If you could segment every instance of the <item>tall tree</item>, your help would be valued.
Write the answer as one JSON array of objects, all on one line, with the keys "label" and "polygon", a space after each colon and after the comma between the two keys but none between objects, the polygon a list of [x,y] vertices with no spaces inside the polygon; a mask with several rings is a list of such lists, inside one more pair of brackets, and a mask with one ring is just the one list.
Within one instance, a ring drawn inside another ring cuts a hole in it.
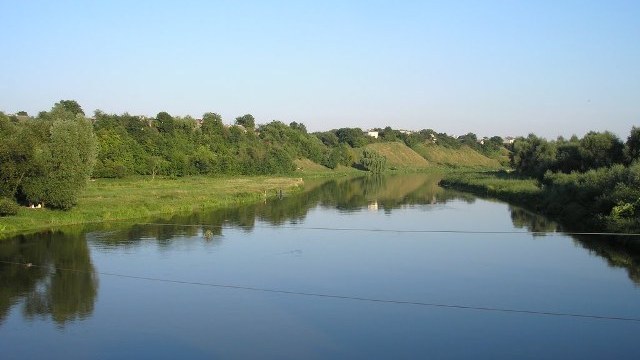
[{"label": "tall tree", "polygon": [[30,170],[35,154],[34,150],[36,142],[30,131],[27,123],[19,123],[13,124],[9,120],[3,113],[0,113],[0,147],[0,197],[14,198],[19,186]]},{"label": "tall tree", "polygon": [[202,120],[201,131],[202,129],[203,134],[210,135],[222,135],[224,132],[224,125],[222,121],[222,117],[216,113],[208,112],[203,115]]},{"label": "tall tree", "polygon": [[247,129],[254,129],[255,127],[255,121],[254,117],[250,114],[245,114],[245,115],[238,117],[234,120],[236,125],[240,125],[246,128]]},{"label": "tall tree", "polygon": [[634,126],[631,131],[627,139],[625,146],[625,154],[629,163],[634,161],[640,159],[640,128]]},{"label": "tall tree", "polygon": [[617,136],[607,131],[602,133],[594,132],[590,132],[583,137],[580,141],[579,151],[583,162],[583,171],[609,166],[623,161],[624,155],[623,156],[624,145]]},{"label": "tall tree", "polygon": [[74,115],[78,115],[84,116],[85,114],[78,102],[74,100],[61,100],[60,102],[55,105],[55,106],[59,106],[63,108],[64,110],[69,112],[73,114]]},{"label": "tall tree", "polygon": [[158,113],[155,119],[155,125],[159,132],[163,133],[167,133],[169,134],[173,133],[175,126],[175,121],[173,117],[168,113],[163,111]]},{"label": "tall tree", "polygon": [[96,157],[96,142],[91,123],[86,119],[75,114],[56,104],[48,116],[52,121],[47,134],[40,138],[42,142],[37,146],[32,166],[28,175],[21,184],[21,191],[26,200],[33,203],[44,203],[52,208],[68,209],[75,205],[80,192],[84,189],[92,172]]}]

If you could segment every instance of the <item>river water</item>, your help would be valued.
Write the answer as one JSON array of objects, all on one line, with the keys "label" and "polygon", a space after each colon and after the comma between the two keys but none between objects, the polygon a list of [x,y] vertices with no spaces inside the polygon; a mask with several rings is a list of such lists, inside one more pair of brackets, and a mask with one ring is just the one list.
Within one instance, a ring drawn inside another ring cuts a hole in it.
[{"label": "river water", "polygon": [[262,359],[391,358],[640,358],[637,334],[640,330],[640,251],[634,240],[597,236],[568,236],[554,222],[508,204],[439,188],[437,175],[402,175],[306,182],[306,192],[250,206],[150,220],[102,224],[93,228],[76,228],[0,241],[0,359],[62,358],[93,359],[258,358]]}]

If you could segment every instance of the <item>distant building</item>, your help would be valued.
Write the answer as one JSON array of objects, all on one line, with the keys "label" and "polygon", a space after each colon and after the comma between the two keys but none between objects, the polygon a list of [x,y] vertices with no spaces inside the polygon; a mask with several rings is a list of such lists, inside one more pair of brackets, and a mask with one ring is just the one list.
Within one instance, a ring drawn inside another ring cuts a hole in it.
[{"label": "distant building", "polygon": [[368,136],[372,137],[377,139],[379,136],[379,132],[377,131],[372,130],[368,130],[367,133]]},{"label": "distant building", "polygon": [[508,136],[503,139],[503,144],[507,145],[512,144],[514,143],[515,139],[514,137]]}]

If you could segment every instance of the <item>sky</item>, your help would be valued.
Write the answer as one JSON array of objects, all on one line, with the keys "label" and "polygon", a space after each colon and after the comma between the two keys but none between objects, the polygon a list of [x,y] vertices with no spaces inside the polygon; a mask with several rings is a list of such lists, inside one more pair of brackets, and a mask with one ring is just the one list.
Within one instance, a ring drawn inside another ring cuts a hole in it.
[{"label": "sky", "polygon": [[13,113],[22,110],[34,115],[63,99],[77,100],[88,115],[97,109],[110,113],[154,116],[160,111],[199,118],[206,112],[218,112],[228,124],[236,117],[250,112],[260,125],[274,120],[303,122],[311,132],[344,127],[386,127],[411,130],[430,129],[455,135],[472,132],[480,136],[517,136],[532,133],[549,138],[609,130],[626,140],[632,126],[640,126],[640,1],[514,1],[194,1],[129,0],[91,1],[38,1],[0,0],[0,47],[0,112]]}]

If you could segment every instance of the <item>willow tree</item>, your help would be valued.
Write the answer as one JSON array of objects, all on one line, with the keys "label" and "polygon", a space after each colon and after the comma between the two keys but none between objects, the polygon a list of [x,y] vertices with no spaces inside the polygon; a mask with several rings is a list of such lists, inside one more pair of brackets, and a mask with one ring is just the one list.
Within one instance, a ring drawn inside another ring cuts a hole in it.
[{"label": "willow tree", "polygon": [[360,160],[360,164],[364,169],[376,174],[382,173],[386,168],[386,163],[387,159],[383,156],[372,150],[368,149],[364,149],[362,156]]}]

